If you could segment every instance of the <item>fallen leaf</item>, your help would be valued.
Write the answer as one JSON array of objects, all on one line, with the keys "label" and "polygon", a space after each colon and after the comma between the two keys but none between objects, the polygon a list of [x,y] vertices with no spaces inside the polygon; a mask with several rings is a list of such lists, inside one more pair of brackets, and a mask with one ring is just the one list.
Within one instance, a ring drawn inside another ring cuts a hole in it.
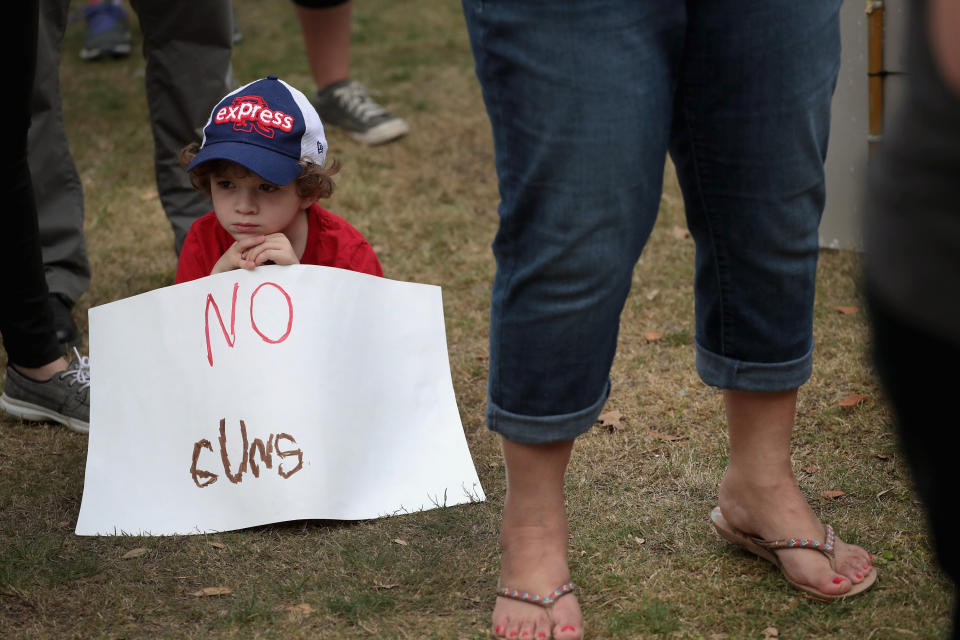
[{"label": "fallen leaf", "polygon": [[207,542],[208,545],[214,548],[218,549],[222,549],[226,548],[226,545],[220,542],[216,542],[215,541],[211,542]]},{"label": "fallen leaf", "polygon": [[407,546],[408,544],[405,540],[397,538],[392,541],[402,546]]},{"label": "fallen leaf", "polygon": [[884,490],[875,495],[877,499],[878,497],[878,499],[887,493],[893,490],[893,488],[889,488],[889,489]]},{"label": "fallen leaf", "polygon": [[796,457],[805,457],[809,455],[812,451],[811,449],[807,449],[796,455],[798,456]]},{"label": "fallen leaf", "polygon": [[654,300],[658,295],[661,291],[658,289],[653,289],[646,294],[646,298],[649,302],[650,301]]},{"label": "fallen leaf", "polygon": [[144,555],[149,552],[149,548],[136,548],[127,552],[120,557],[123,559],[130,559],[139,557]]},{"label": "fallen leaf", "polygon": [[189,594],[198,597],[207,597],[231,594],[233,590],[228,587],[222,586],[217,586],[213,587],[205,587],[197,591]]},{"label": "fallen leaf", "polygon": [[399,583],[383,584],[384,583],[375,582],[373,586],[376,589],[380,589],[387,590],[395,588],[399,586]]},{"label": "fallen leaf", "polygon": [[808,474],[813,475],[820,471],[820,466],[813,464],[805,466],[800,469]]},{"label": "fallen leaf", "polygon": [[624,426],[621,420],[622,418],[622,413],[618,410],[611,410],[600,415],[598,418],[599,423],[603,426],[609,427],[614,430],[622,430]]},{"label": "fallen leaf", "polygon": [[662,333],[653,331],[649,331],[644,334],[646,342],[654,342],[662,339],[663,335]]},{"label": "fallen leaf", "polygon": [[301,614],[305,615],[309,615],[313,613],[314,609],[310,604],[306,603],[301,603],[294,605],[289,605],[282,608],[291,613]]},{"label": "fallen leaf", "polygon": [[687,438],[686,436],[680,436],[665,434],[660,433],[653,430],[648,430],[648,433],[655,438],[660,440],[669,442],[683,440]]},{"label": "fallen leaf", "polygon": [[830,499],[834,499],[845,495],[845,492],[841,490],[827,490],[820,493],[821,497]]},{"label": "fallen leaf", "polygon": [[875,457],[881,460],[886,460],[890,459],[890,456],[886,454],[878,453],[877,453]]},{"label": "fallen leaf", "polygon": [[639,545],[643,545],[645,543],[645,539],[634,536],[632,536],[633,540]]},{"label": "fallen leaf", "polygon": [[779,632],[777,628],[771,626],[763,630],[764,640],[770,640],[779,637]]},{"label": "fallen leaf", "polygon": [[838,406],[845,408],[852,408],[862,404],[869,399],[869,396],[861,394],[852,394],[845,397],[839,401]]},{"label": "fallen leaf", "polygon": [[838,306],[834,308],[838,312],[844,315],[850,315],[858,313],[858,308],[855,306]]}]

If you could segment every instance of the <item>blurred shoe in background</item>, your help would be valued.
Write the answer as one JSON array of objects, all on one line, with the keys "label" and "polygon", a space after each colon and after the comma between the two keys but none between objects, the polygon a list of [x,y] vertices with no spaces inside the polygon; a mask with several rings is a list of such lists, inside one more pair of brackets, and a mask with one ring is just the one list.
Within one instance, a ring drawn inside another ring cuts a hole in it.
[{"label": "blurred shoe in background", "polygon": [[347,131],[351,137],[368,145],[377,145],[392,141],[408,133],[409,127],[403,119],[393,115],[369,97],[363,85],[351,79],[347,79],[320,90],[315,94],[312,101],[324,125],[331,124]]},{"label": "blurred shoe in background", "polygon": [[118,0],[90,0],[83,11],[86,28],[83,45],[80,55],[83,60],[97,60],[105,56],[116,58],[129,56],[131,51],[131,39],[126,11],[120,6]]}]

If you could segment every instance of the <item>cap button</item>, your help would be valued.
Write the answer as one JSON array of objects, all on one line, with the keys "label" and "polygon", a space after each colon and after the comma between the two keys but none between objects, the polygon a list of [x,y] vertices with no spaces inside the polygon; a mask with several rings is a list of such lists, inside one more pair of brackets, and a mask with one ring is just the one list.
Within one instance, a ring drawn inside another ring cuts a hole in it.
[{"label": "cap button", "polygon": [[269,75],[268,74],[267,79],[274,80],[278,80],[278,76],[274,75]]}]

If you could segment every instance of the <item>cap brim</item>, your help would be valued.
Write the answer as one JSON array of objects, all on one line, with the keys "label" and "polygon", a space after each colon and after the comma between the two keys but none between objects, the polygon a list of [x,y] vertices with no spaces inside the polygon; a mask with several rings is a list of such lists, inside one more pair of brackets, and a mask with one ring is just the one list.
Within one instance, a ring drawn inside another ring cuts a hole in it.
[{"label": "cap brim", "polygon": [[213,160],[228,160],[236,163],[248,169],[271,183],[282,186],[288,184],[297,178],[302,173],[302,167],[299,163],[299,158],[295,159],[259,146],[246,143],[226,141],[208,145],[202,148],[186,168],[188,172],[205,162]]}]

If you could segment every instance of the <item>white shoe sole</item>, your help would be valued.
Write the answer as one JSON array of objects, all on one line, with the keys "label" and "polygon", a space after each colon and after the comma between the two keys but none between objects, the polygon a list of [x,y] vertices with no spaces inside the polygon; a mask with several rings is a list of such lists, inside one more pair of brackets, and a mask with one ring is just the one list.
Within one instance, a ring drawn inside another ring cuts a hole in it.
[{"label": "white shoe sole", "polygon": [[384,122],[364,132],[350,132],[351,137],[358,141],[371,146],[382,144],[389,142],[405,135],[409,132],[409,126],[405,121],[399,118],[395,118]]},{"label": "white shoe sole", "polygon": [[0,408],[13,415],[25,420],[47,422],[56,422],[65,426],[70,430],[78,433],[89,434],[89,423],[81,420],[64,415],[39,405],[18,400],[8,397],[5,393],[0,396]]}]

